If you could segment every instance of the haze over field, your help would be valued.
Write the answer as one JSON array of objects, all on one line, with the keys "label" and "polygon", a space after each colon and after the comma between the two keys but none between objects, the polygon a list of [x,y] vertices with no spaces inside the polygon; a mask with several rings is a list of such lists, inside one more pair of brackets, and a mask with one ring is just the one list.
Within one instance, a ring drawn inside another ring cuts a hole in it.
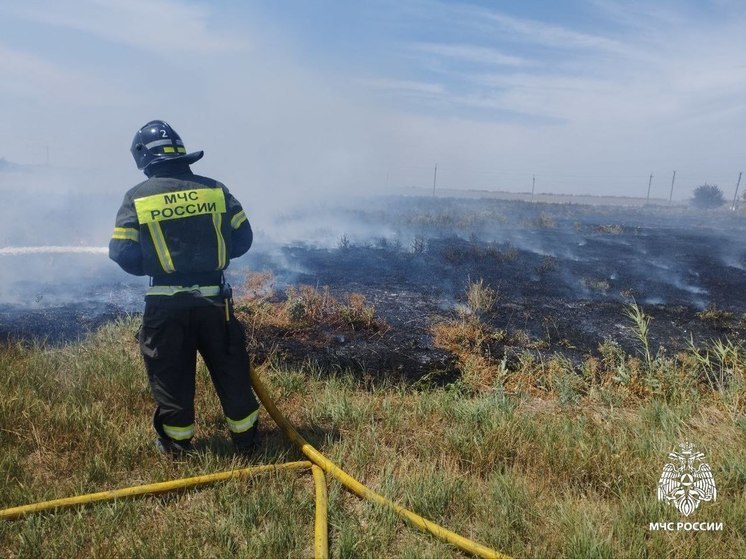
[{"label": "haze over field", "polygon": [[676,199],[687,199],[694,187],[708,181],[731,193],[743,164],[742,132],[746,127],[745,5],[733,0],[634,2],[608,0],[503,2],[396,1],[349,2],[213,3],[184,0],[32,1],[4,5],[0,31],[0,118],[6,132],[0,136],[0,157],[19,164],[44,164],[71,169],[69,191],[93,191],[117,198],[140,178],[127,151],[134,131],[151,117],[170,120],[191,150],[206,149],[206,156],[194,170],[220,178],[262,216],[291,200],[308,199],[333,190],[375,192],[390,188],[431,186],[435,163],[442,188],[528,191],[535,174],[538,192],[645,196],[649,174],[653,172],[652,196],[667,198],[673,169],[677,170]]},{"label": "haze over field", "polygon": [[[668,198],[673,169],[677,171],[675,199],[684,200],[703,182],[720,184],[729,199],[743,162],[741,133],[746,127],[746,73],[743,61],[746,9],[739,2],[619,2],[600,0],[564,2],[561,9],[551,2],[451,2],[434,0],[349,2],[213,3],[186,0],[70,1],[33,0],[5,5],[0,26],[0,119],[6,132],[0,135],[0,243],[5,295],[11,283],[26,282],[30,270],[37,281],[75,280],[79,271],[66,256],[48,252],[36,259],[17,256],[17,246],[106,246],[123,192],[143,179],[128,151],[134,131],[152,117],[170,120],[190,150],[205,149],[206,156],[193,170],[223,180],[244,205],[257,235],[256,252],[268,236],[278,243],[305,240],[335,245],[339,236],[364,234],[356,220],[330,211],[329,197],[341,193],[374,195],[394,191],[429,192],[436,162],[439,191],[479,190],[530,191],[535,175],[537,192],[644,197],[653,171],[652,198]],[[96,278],[126,276],[100,254],[75,256]],[[26,267],[26,275],[18,277],[16,267]]]},{"label": "haze over field", "polygon": [[[325,554],[310,536],[314,515],[334,557],[464,557],[455,547],[400,523],[391,510],[356,500],[333,483],[314,508],[308,479],[278,473],[193,491],[96,504],[100,491],[220,472],[240,474],[240,464],[270,466],[292,458],[297,440],[263,395],[256,448],[236,456],[211,379],[221,382],[210,358],[197,360],[194,454],[165,459],[153,449],[152,401],[141,355],[161,314],[140,328],[149,277],[128,275],[107,256],[115,216],[126,191],[144,179],[128,151],[135,131],[152,118],[170,121],[190,151],[206,151],[193,171],[222,181],[242,203],[254,232],[254,246],[225,271],[236,296],[229,303],[201,288],[166,298],[192,306],[221,305],[232,356],[239,340],[248,348],[257,395],[261,380],[299,434],[371,489],[464,537],[514,557],[746,557],[744,466],[746,462],[746,199],[730,210],[744,160],[746,121],[746,0],[373,0],[363,1],[27,0],[1,3],[0,34],[0,376],[0,461],[0,557],[293,557]],[[21,505],[89,493],[85,507],[9,521]],[[717,184],[727,203],[709,211],[690,203],[695,187]],[[189,235],[166,239],[155,230],[158,249],[183,250]],[[173,282],[190,283],[191,269],[177,260]],[[303,444],[303,452],[329,474],[338,471]],[[156,359],[172,352],[155,341]],[[220,261],[229,247],[218,238]],[[204,349],[205,328],[195,338]]]}]

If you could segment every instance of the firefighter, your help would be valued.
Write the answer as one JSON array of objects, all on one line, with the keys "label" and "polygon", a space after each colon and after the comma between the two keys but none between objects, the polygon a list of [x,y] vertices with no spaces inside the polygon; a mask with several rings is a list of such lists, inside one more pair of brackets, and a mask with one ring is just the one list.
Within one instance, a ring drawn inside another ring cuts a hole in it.
[{"label": "firefighter", "polygon": [[250,384],[249,363],[243,330],[233,314],[231,291],[222,274],[231,260],[248,252],[253,240],[252,228],[240,204],[220,182],[191,173],[190,165],[202,158],[204,151],[188,153],[181,138],[168,123],[154,119],[136,132],[130,150],[138,167],[148,178],[128,191],[118,212],[108,254],[125,272],[139,276],[150,276],[150,286],[146,293],[142,325],[138,336],[152,394],[157,406],[153,417],[157,449],[166,454],[174,455],[191,452],[195,418],[194,405],[197,351],[203,357],[221,404],[234,446],[241,453],[252,447],[257,429],[258,405]]}]

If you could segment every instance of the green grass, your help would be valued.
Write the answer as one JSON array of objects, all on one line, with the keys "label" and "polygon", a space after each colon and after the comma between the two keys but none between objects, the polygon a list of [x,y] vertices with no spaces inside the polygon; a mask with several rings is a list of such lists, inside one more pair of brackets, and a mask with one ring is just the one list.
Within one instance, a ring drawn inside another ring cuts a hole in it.
[{"label": "green grass", "polygon": [[[742,403],[732,404],[733,388],[743,376],[743,361],[733,361],[733,350],[719,362],[716,346],[675,367],[652,356],[650,366],[635,367],[635,361],[608,346],[601,361],[574,372],[565,361],[552,364],[522,360],[519,371],[502,371],[499,382],[475,390],[461,382],[441,389],[384,382],[373,386],[347,373],[332,373],[310,366],[296,371],[269,365],[259,371],[281,410],[313,445],[371,488],[462,535],[516,557],[746,557],[746,425]],[[232,456],[217,400],[202,365],[199,369],[197,456],[172,463],[154,452],[150,423],[152,405],[135,339],[135,319],[109,324],[85,341],[60,348],[11,344],[0,347],[0,507],[213,472],[260,463],[278,463],[302,458],[262,410],[260,451],[251,459]],[[313,482],[306,472],[279,472],[156,497],[144,497],[37,515],[0,523],[0,557],[107,557],[311,557],[313,552]],[[353,496],[332,479],[329,483],[330,548],[333,557],[464,557],[457,549],[407,525],[389,511]],[[686,439],[706,453],[718,487],[718,501],[701,505],[693,520],[724,522],[723,532],[649,532],[648,523],[680,520],[677,511],[656,502],[656,484],[669,452]],[[512,376],[533,375],[543,390],[507,393]],[[708,385],[707,355],[724,383]],[[596,366],[619,376],[601,383]],[[648,387],[652,375],[660,384]]]}]

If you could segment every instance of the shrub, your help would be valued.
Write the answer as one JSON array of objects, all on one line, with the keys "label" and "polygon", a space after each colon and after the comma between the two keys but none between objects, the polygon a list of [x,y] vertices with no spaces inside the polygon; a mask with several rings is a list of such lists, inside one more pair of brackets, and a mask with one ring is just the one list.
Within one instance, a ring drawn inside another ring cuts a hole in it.
[{"label": "shrub", "polygon": [[344,250],[351,248],[352,244],[352,243],[350,239],[347,235],[348,234],[343,234],[338,240],[338,248]]},{"label": "shrub", "polygon": [[725,202],[724,194],[717,185],[710,185],[706,183],[695,189],[693,194],[692,203],[695,207],[702,209],[710,209],[722,206]]}]

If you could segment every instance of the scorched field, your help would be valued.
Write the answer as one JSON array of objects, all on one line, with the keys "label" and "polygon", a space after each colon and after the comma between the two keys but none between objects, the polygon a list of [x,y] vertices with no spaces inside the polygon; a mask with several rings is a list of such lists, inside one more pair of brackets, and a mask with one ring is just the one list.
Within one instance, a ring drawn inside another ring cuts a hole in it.
[{"label": "scorched field", "polygon": [[[265,227],[255,227],[255,247],[231,268],[229,279],[238,293],[236,304],[257,369],[282,410],[311,443],[361,481],[402,505],[472,540],[515,557],[741,557],[746,555],[746,361],[742,337],[746,326],[746,216],[730,211],[696,212],[683,207],[620,207],[451,198],[387,197],[284,214]],[[154,453],[149,422],[151,403],[135,337],[144,284],[119,275],[101,254],[0,257],[14,266],[59,269],[52,282],[43,274],[6,288],[0,307],[0,442],[0,507],[240,467],[299,459],[299,453],[262,410],[259,449],[249,458],[232,455],[205,368],[199,366],[197,456],[170,462]],[[278,473],[199,490],[29,516],[0,524],[0,555],[10,557],[312,557],[313,484],[298,474]],[[462,552],[404,523],[390,511],[356,498],[330,480],[329,537],[333,557],[462,557]],[[670,503],[659,501],[658,484],[665,466],[683,442],[691,442],[709,466],[718,493],[686,516]],[[69,272],[71,258],[89,272],[84,279]]]}]

